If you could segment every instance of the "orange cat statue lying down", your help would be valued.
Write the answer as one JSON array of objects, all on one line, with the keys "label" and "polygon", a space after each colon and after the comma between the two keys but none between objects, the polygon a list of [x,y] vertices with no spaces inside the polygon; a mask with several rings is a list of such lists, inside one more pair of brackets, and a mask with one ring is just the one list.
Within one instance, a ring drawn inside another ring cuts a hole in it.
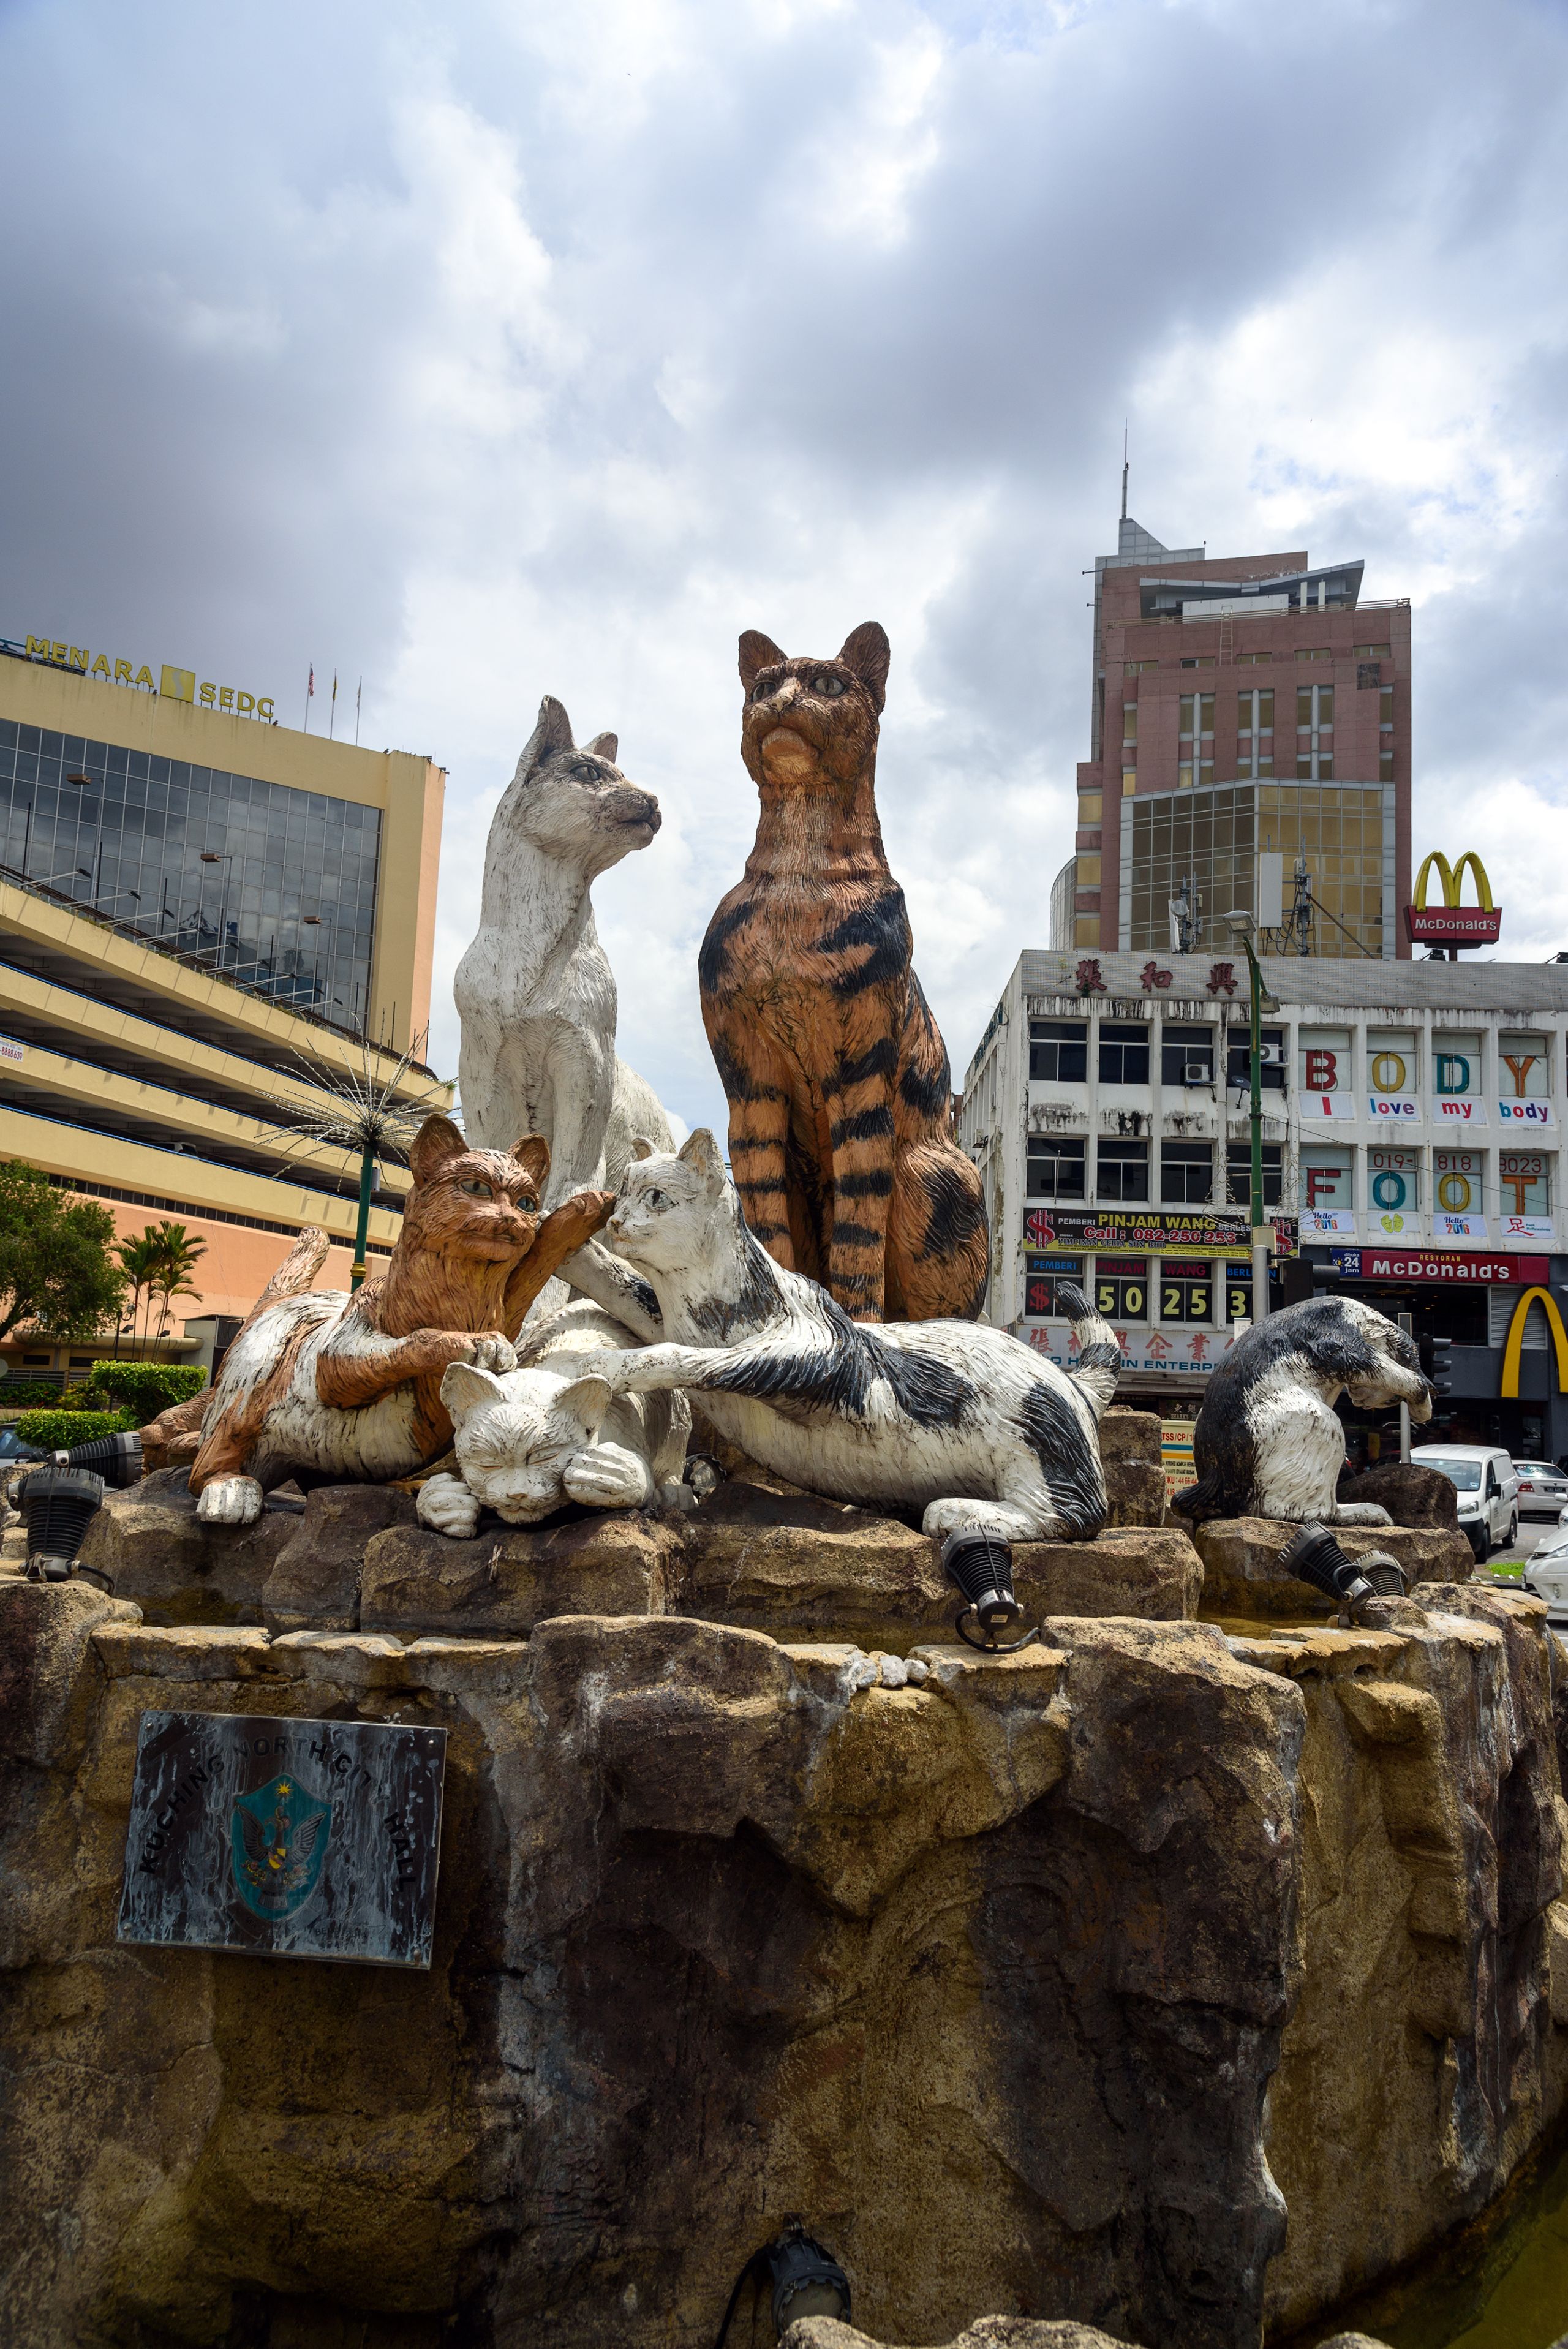
[{"label": "orange cat statue lying down", "polygon": [[548,1215],[539,1213],[550,1164],[549,1147],[537,1134],[519,1141],[510,1153],[471,1149],[451,1121],[434,1115],[422,1127],[409,1155],[415,1186],[407,1200],[402,1231],[387,1269],[352,1294],[309,1289],[325,1251],[299,1244],[228,1350],[206,1408],[190,1483],[204,1521],[244,1525],[259,1516],[265,1492],[298,1475],[307,1482],[382,1482],[418,1471],[449,1447],[453,1424],[438,1393],[444,1371],[458,1361],[501,1373],[516,1366],[512,1343],[531,1303],[561,1264],[605,1223],[615,1202],[611,1192],[581,1193]]}]

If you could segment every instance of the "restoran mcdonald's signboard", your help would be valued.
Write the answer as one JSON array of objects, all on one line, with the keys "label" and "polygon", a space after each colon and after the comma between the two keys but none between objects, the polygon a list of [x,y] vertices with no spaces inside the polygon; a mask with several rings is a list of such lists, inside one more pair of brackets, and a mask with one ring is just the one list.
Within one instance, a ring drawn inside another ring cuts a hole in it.
[{"label": "restoran mcdonald's signboard", "polygon": [[[1485,869],[1475,851],[1464,852],[1451,869],[1443,853],[1433,851],[1423,859],[1416,882],[1413,905],[1405,910],[1407,932],[1412,943],[1458,947],[1496,943],[1501,934],[1501,909],[1494,905]],[[1443,901],[1440,908],[1427,908],[1428,876],[1435,865],[1440,881]],[[1463,907],[1459,899],[1467,865],[1474,875],[1478,904]]]}]

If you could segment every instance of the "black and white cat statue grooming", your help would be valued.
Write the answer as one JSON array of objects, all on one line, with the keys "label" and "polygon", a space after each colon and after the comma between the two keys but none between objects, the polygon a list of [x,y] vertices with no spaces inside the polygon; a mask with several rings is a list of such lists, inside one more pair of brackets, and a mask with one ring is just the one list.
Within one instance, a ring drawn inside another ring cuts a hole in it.
[{"label": "black and white cat statue grooming", "polygon": [[1247,1516],[1326,1525],[1387,1526],[1388,1512],[1376,1503],[1336,1504],[1335,1491],[1345,1455],[1344,1428],[1333,1407],[1341,1392],[1359,1409],[1377,1409],[1404,1401],[1417,1423],[1430,1419],[1433,1396],[1412,1339],[1377,1309],[1346,1297],[1328,1297],[1295,1304],[1255,1326],[1226,1353],[1209,1383],[1194,1431],[1195,1483],[1175,1496],[1173,1508],[1194,1523]]},{"label": "black and white cat statue grooming", "polygon": [[921,1510],[928,1536],[982,1526],[1010,1541],[1091,1538],[1105,1523],[1107,1503],[1096,1426],[1115,1391],[1121,1356],[1114,1333],[1075,1290],[1063,1292],[1081,1350],[1070,1374],[1007,1334],[967,1320],[942,1319],[869,1325],[853,1322],[817,1282],[776,1264],[749,1232],[711,1133],[697,1129],[676,1155],[655,1154],[640,1142],[607,1230],[614,1254],[592,1242],[571,1259],[572,1281],[650,1343],[645,1350],[606,1357],[603,1374],[618,1392],[700,1388],[706,1412],[722,1433],[758,1462],[806,1489],[863,1506]]}]

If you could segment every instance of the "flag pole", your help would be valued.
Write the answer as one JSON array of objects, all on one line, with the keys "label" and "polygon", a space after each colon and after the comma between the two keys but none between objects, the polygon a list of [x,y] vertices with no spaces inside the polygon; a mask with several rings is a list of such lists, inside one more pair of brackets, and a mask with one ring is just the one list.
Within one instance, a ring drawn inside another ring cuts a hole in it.
[{"label": "flag pole", "polygon": [[309,708],[310,700],[314,696],[314,663],[311,663],[309,670],[304,714],[304,730],[308,734],[309,721]]},{"label": "flag pole", "polygon": [[355,744],[359,746],[360,713],[363,680],[362,675],[356,688]]},{"label": "flag pole", "polygon": [[335,738],[335,706],[338,680],[337,674],[335,670],[329,709],[329,740]]}]

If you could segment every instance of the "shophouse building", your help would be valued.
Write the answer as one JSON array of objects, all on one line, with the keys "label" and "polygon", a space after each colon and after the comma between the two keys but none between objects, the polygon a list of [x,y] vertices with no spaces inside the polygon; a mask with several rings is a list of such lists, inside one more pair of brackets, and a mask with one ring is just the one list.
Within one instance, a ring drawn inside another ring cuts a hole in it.
[{"label": "shophouse building", "polygon": [[1051,892],[1051,946],[1109,951],[1226,950],[1225,911],[1244,906],[1280,945],[1298,905],[1311,924],[1311,951],[1319,957],[1409,955],[1400,916],[1410,896],[1410,617],[1408,601],[1363,598],[1361,560],[1313,563],[1305,549],[1219,559],[1200,547],[1171,551],[1124,515],[1117,553],[1096,560],[1089,758],[1078,766],[1076,848]]},{"label": "shophouse building", "polygon": [[[1264,977],[1279,1008],[1264,1021],[1264,1207],[1276,1237],[1272,1303],[1343,1290],[1453,1344],[1454,1377],[1444,1432],[1553,1457],[1568,1450],[1568,1350],[1560,1349],[1560,1303],[1568,1288],[1568,1226],[1562,1193],[1564,1087],[1568,1080],[1568,966],[1267,956]],[[1200,954],[1024,952],[965,1076],[959,1135],[984,1174],[994,1242],[989,1317],[1058,1361],[1070,1359],[1060,1284],[1079,1283],[1115,1324],[1126,1355],[1123,1397],[1154,1403],[1198,1400],[1239,1316],[1252,1316],[1249,993],[1244,957],[1218,947]]]},{"label": "shophouse building", "polygon": [[[249,1307],[303,1226],[323,1226],[334,1243],[320,1285],[347,1287],[359,1177],[357,1157],[301,1147],[299,1125],[325,1096],[313,1070],[388,1077],[410,1046],[417,1057],[400,1090],[445,1108],[452,1094],[418,1059],[428,1018],[444,772],[426,757],[360,749],[276,725],[265,694],[201,680],[191,671],[122,659],[49,638],[23,636],[0,645],[0,1157],[26,1159],[64,1188],[108,1202],[122,1235],[166,1218],[184,1222],[207,1249],[161,1351],[198,1360]],[[397,1237],[407,1173],[387,1167],[371,1216],[371,1257],[386,1257]],[[3,1349],[6,1366],[79,1371],[94,1350],[16,1340]]]}]

